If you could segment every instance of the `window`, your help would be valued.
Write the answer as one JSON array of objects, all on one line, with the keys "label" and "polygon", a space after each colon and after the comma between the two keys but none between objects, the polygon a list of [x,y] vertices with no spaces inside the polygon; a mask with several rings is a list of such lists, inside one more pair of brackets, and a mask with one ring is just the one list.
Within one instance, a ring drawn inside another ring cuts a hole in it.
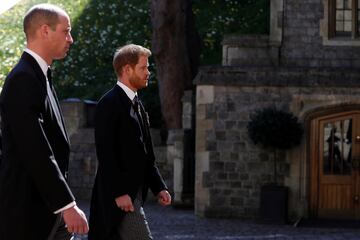
[{"label": "window", "polygon": [[360,3],[359,5],[360,0],[329,0],[329,38],[350,38],[354,39],[359,37],[360,29]]}]

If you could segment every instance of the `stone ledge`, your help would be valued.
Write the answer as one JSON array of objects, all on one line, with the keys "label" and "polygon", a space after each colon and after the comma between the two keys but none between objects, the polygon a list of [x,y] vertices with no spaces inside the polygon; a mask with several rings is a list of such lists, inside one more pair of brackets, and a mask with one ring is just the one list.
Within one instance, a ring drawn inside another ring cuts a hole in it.
[{"label": "stone ledge", "polygon": [[360,75],[360,71],[355,69],[335,68],[283,68],[261,67],[248,67],[244,66],[240,67],[236,66],[231,67],[217,66],[208,66],[200,68],[200,69],[198,74],[194,80],[194,85],[220,85],[225,86],[229,85],[240,86],[269,86],[304,87],[360,87],[360,83],[359,79]]},{"label": "stone ledge", "polygon": [[237,34],[239,35],[225,35],[223,40],[222,42],[222,46],[227,45],[239,47],[251,47],[249,48],[256,47],[268,47],[270,46],[269,41],[269,35],[241,35]]}]

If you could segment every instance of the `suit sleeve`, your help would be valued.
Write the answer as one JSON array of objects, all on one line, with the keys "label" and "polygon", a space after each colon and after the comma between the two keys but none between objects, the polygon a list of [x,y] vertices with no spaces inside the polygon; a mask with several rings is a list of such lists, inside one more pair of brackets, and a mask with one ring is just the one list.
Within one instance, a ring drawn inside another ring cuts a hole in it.
[{"label": "suit sleeve", "polygon": [[99,164],[99,168],[103,169],[103,174],[100,176],[103,186],[108,186],[107,190],[113,199],[131,192],[130,185],[128,181],[129,177],[129,173],[125,169],[121,169],[118,163],[122,161],[121,156],[117,153],[118,141],[117,136],[119,133],[119,126],[121,123],[120,112],[115,105],[113,100],[109,98],[102,98],[96,107],[95,122],[95,139],[97,156]]},{"label": "suit sleeve", "polygon": [[147,144],[147,149],[151,150],[149,152],[150,164],[148,168],[147,174],[147,181],[152,192],[155,196],[158,195],[159,192],[163,190],[168,190],[168,189],[164,181],[156,164],[155,159],[155,153],[154,155],[152,140],[151,135],[149,130],[150,126],[148,124],[147,126],[147,130],[149,138],[149,140]]},{"label": "suit sleeve", "polygon": [[45,102],[45,94],[39,81],[33,76],[23,73],[14,75],[7,87],[4,99],[3,108],[5,116],[8,120],[8,125],[18,152],[16,153],[24,164],[22,164],[44,200],[52,212],[57,210],[74,201],[74,197],[71,192],[60,170],[49,143],[48,138],[44,130],[43,125],[44,120],[42,114]]},{"label": "suit sleeve", "polygon": [[160,192],[163,190],[168,190],[168,189],[163,179],[162,178],[160,173],[155,163],[150,168],[148,179],[149,179],[149,186],[154,195],[157,196],[159,192]]}]

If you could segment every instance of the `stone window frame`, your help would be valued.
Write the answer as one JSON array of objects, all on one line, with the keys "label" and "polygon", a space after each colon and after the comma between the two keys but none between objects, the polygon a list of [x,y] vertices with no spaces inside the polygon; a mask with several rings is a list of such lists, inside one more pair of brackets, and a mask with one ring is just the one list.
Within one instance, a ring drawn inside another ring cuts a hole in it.
[{"label": "stone window frame", "polygon": [[330,10],[335,7],[336,1],[337,0],[322,0],[324,9],[324,18],[320,20],[320,34],[322,37],[323,41],[323,45],[328,46],[360,46],[360,38],[355,36],[349,37],[336,37],[335,34],[334,24],[331,24],[332,19],[334,19],[334,12]]}]

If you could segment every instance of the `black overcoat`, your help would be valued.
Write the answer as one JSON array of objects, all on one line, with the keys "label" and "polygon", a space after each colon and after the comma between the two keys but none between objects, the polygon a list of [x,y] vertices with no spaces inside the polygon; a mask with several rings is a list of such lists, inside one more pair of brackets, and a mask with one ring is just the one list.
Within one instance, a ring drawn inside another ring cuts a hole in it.
[{"label": "black overcoat", "polygon": [[46,79],[39,65],[31,55],[24,51],[19,62],[9,74],[6,79],[0,97],[1,126],[2,140],[2,159],[0,167],[0,240],[46,240],[55,222],[56,216],[53,212],[74,201],[74,197],[67,184],[65,178],[68,169],[69,153],[69,146],[67,134],[60,129],[65,128],[62,118],[60,122],[56,118],[46,91]]},{"label": "black overcoat", "polygon": [[120,222],[124,212],[119,209],[116,205],[115,198],[127,194],[134,200],[139,190],[143,192],[143,199],[145,202],[146,194],[149,187],[156,196],[162,190],[167,188],[156,166],[152,143],[149,131],[149,123],[143,107],[141,109],[144,119],[145,128],[143,132],[139,124],[141,120],[136,115],[130,99],[120,86],[116,85],[101,98],[96,108],[95,121],[95,137],[98,166],[92,197],[90,215],[90,225],[89,240],[107,240]]}]

